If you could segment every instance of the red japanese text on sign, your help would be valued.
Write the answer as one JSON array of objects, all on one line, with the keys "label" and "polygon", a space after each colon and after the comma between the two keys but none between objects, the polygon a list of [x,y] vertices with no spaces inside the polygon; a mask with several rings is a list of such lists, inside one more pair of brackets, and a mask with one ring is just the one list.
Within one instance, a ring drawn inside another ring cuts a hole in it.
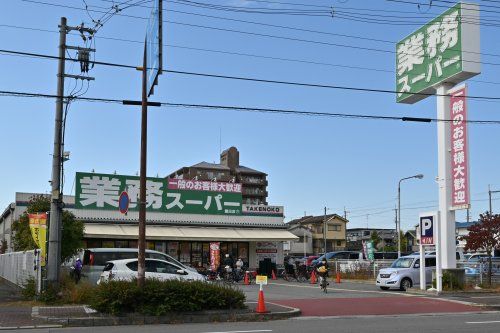
[{"label": "red japanese text on sign", "polygon": [[470,203],[469,192],[468,148],[467,143],[467,130],[466,87],[463,87],[451,93],[450,102],[450,116],[451,122],[450,129],[451,151],[451,177],[452,181],[451,185],[452,191],[452,209],[463,209],[468,208]]}]

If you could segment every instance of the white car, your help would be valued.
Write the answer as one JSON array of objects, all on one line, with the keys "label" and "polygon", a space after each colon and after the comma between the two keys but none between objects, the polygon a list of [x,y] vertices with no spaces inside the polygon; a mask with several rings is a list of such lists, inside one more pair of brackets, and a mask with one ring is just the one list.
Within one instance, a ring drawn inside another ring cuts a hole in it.
[{"label": "white car", "polygon": [[[146,279],[170,280],[175,279],[189,281],[207,281],[204,275],[186,269],[167,261],[158,259],[150,259],[146,258],[145,263],[145,275]],[[138,270],[138,259],[126,259],[110,261],[107,262],[102,273],[101,274],[97,284],[114,280],[132,281],[133,279],[137,278]]]},{"label": "white car", "polygon": [[[401,257],[399,259],[395,260],[389,268],[385,268],[380,270],[376,280],[376,285],[380,287],[383,290],[387,290],[391,288],[397,288],[401,290],[406,290],[411,287],[420,283],[420,257],[417,255],[411,255],[407,256]],[[426,284],[432,284],[432,272],[435,268],[436,264],[436,256],[426,255],[425,258],[425,264]]]}]

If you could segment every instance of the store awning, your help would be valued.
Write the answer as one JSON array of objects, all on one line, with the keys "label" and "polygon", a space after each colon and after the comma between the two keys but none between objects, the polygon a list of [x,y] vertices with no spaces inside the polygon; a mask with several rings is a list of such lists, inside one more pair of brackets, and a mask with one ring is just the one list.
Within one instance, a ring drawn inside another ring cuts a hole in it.
[{"label": "store awning", "polygon": [[[148,225],[146,228],[146,238],[149,240],[179,240],[202,241],[281,241],[296,240],[299,238],[286,230],[266,229],[228,228],[204,227],[186,227],[164,226],[156,226]],[[85,238],[138,239],[138,225],[132,225],[94,224],[87,223],[85,226]]]}]

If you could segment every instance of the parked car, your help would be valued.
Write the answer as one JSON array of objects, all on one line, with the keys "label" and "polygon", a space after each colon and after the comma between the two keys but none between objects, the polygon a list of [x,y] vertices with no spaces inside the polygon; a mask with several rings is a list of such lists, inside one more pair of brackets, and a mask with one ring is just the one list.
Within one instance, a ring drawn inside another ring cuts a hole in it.
[{"label": "parked car", "polygon": [[[401,257],[393,262],[391,266],[380,270],[376,280],[376,285],[380,287],[383,290],[388,290],[391,288],[398,288],[401,290],[406,290],[415,285],[420,283],[420,259],[419,255],[410,255]],[[425,264],[426,284],[432,284],[432,272],[435,268],[436,264],[436,259],[435,255],[425,255]]]},{"label": "parked car", "polygon": [[[462,250],[457,250],[456,253],[456,260],[459,261],[466,261],[466,258]],[[436,255],[436,251],[425,251],[425,255]],[[414,252],[410,255],[419,255],[419,252]]]},{"label": "parked car", "polygon": [[[148,259],[145,260],[145,275],[146,279],[171,280],[175,279],[189,281],[206,281],[206,277],[196,272],[191,271],[171,262],[158,259]],[[106,262],[97,284],[104,283],[112,280],[131,281],[137,277],[138,265],[138,259],[124,259],[120,260],[115,260]]]},{"label": "parked car", "polygon": [[[93,284],[97,282],[105,266],[106,262],[115,260],[126,259],[133,259],[138,257],[138,249],[130,248],[90,248],[83,250],[80,254],[83,259],[82,278]],[[146,250],[145,255],[146,258],[159,259],[173,263],[182,268],[191,271],[195,271],[194,269],[183,264],[165,253],[151,250]]]}]

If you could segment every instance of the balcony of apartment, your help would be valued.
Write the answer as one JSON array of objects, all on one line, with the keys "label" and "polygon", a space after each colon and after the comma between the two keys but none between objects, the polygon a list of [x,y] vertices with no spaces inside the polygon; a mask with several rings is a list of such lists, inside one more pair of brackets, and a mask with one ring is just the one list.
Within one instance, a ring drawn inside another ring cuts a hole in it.
[{"label": "balcony of apartment", "polygon": [[243,176],[245,177],[241,177],[241,182],[242,184],[261,185],[268,185],[268,181],[264,178],[247,176]]},{"label": "balcony of apartment", "polygon": [[268,193],[267,191],[257,188],[247,188],[243,187],[242,191],[242,195],[252,197],[250,196],[261,197],[267,197]]}]

